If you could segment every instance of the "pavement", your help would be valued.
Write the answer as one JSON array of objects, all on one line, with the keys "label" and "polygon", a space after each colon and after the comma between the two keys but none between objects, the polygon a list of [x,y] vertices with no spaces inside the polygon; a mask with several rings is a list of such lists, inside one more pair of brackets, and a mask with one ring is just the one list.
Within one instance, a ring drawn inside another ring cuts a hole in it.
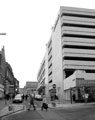
[{"label": "pavement", "polygon": [[95,105],[95,102],[90,102],[92,103],[71,103],[73,104],[69,103],[62,103],[64,104],[58,103],[52,104],[52,103],[47,105],[49,106],[47,107],[56,109],[59,108],[69,108],[67,107],[71,108],[75,107],[86,106],[84,107],[88,106],[92,106]]},{"label": "pavement", "polygon": [[25,106],[21,104],[17,105],[19,104],[11,104],[11,102],[9,101],[7,101],[6,105],[4,100],[2,101],[0,101],[0,118],[1,118],[8,115],[12,114],[16,112],[21,111],[25,109]]},{"label": "pavement", "polygon": [[5,107],[9,105],[10,103],[10,101],[0,100],[0,110]]}]

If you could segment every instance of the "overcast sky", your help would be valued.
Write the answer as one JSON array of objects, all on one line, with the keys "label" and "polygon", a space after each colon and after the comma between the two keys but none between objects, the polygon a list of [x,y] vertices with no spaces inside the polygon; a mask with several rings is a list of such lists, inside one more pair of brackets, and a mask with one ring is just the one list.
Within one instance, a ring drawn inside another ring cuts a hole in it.
[{"label": "overcast sky", "polygon": [[50,38],[51,34],[51,29],[54,24],[57,17],[60,6],[65,6],[78,7],[95,9],[95,0],[0,0],[0,32],[5,32],[8,34],[5,36],[0,36],[0,49],[4,44],[5,48],[5,51],[6,61],[9,62],[12,67],[14,74],[14,76],[18,79],[20,83],[20,87],[22,87],[25,85],[26,81],[37,81],[37,75],[40,65],[41,61],[42,62],[46,49],[46,44]]}]

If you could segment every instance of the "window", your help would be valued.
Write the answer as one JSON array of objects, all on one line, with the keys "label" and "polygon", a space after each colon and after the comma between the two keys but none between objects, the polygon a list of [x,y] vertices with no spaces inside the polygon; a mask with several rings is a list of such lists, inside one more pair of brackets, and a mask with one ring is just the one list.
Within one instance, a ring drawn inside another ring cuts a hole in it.
[{"label": "window", "polygon": [[48,45],[48,49],[49,48],[52,42],[52,41],[51,39]]},{"label": "window", "polygon": [[68,16],[77,17],[86,18],[90,18],[94,19],[95,17],[94,15],[90,15],[82,14],[70,13],[62,13],[61,17],[64,16]]},{"label": "window", "polygon": [[52,83],[52,79],[48,82],[51,83]]},{"label": "window", "polygon": [[51,60],[52,56],[52,54],[48,60],[48,62]]},{"label": "window", "polygon": [[48,56],[52,50],[52,49],[51,47],[48,53]]},{"label": "window", "polygon": [[79,24],[67,23],[63,23],[62,26],[67,26],[72,27],[76,27],[89,28],[93,28],[91,29],[95,28],[95,26],[93,25],[91,25]]},{"label": "window", "polygon": [[66,56],[62,59],[67,60],[72,60],[85,61],[95,61],[95,58],[83,57],[72,57]]},{"label": "window", "polygon": [[89,38],[87,39],[91,38],[89,39],[95,39],[95,36],[89,35],[84,35],[72,34],[66,34],[66,33],[61,36],[63,37],[69,37],[82,38],[87,38],[85,39]]},{"label": "window", "polygon": [[48,75],[50,76],[52,74],[52,70]]},{"label": "window", "polygon": [[48,68],[50,68],[52,65],[52,63],[51,63]]},{"label": "window", "polygon": [[90,49],[95,50],[95,46],[86,46],[74,45],[64,45],[63,48],[69,48],[82,49]]}]

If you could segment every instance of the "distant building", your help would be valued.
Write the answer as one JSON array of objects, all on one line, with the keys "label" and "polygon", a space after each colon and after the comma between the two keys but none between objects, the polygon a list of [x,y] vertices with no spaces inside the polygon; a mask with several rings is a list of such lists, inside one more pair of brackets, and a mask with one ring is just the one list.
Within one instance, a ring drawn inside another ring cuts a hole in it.
[{"label": "distant building", "polygon": [[30,94],[35,93],[38,85],[38,82],[27,81],[26,84],[25,88],[27,92],[27,94]]},{"label": "distant building", "polygon": [[25,88],[19,88],[19,94],[24,94],[24,90],[23,89]]},{"label": "distant building", "polygon": [[[50,99],[56,94],[61,102],[65,100],[70,100],[72,94],[75,94],[77,100],[81,100],[83,99],[83,95],[84,93],[88,93],[92,98],[95,102],[95,23],[95,10],[79,8],[67,7],[63,7],[61,6],[55,23],[53,27],[51,36],[49,41],[47,44],[46,48],[46,52],[44,60],[43,60],[38,73],[37,78],[38,82],[38,86],[39,92],[43,87],[42,82],[44,82],[45,90],[45,94],[47,94],[47,92]],[[45,86],[48,85],[48,87]]]}]

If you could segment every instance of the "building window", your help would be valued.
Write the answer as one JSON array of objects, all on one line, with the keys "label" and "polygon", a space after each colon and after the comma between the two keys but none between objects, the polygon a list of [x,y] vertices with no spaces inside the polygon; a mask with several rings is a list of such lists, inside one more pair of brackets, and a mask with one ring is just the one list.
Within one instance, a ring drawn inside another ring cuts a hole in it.
[{"label": "building window", "polygon": [[52,49],[51,47],[48,53],[48,56],[52,50]]},{"label": "building window", "polygon": [[95,16],[93,15],[80,14],[72,13],[62,13],[61,17],[64,16],[66,16],[76,17],[87,18],[93,18],[91,19],[95,18]]},{"label": "building window", "polygon": [[51,60],[52,56],[52,54],[48,60],[48,62]]},{"label": "building window", "polygon": [[95,50],[95,46],[86,46],[74,45],[63,45],[63,48],[68,48],[81,49],[88,49]]},{"label": "building window", "polygon": [[52,79],[48,82],[51,83],[52,83]]},{"label": "building window", "polygon": [[48,68],[50,68],[52,65],[52,63],[51,63]]},{"label": "building window", "polygon": [[52,41],[51,39],[48,45],[48,49],[49,48],[52,42]]},{"label": "building window", "polygon": [[70,60],[83,61],[95,61],[95,58],[83,57],[72,57],[66,56],[62,59],[66,60]]},{"label": "building window", "polygon": [[52,70],[48,75],[50,76],[52,74]]},{"label": "building window", "polygon": [[91,28],[91,29],[95,28],[95,26],[93,25],[91,25],[79,24],[67,23],[63,23],[61,27],[65,26],[72,27],[76,27],[87,28]]},{"label": "building window", "polygon": [[91,39],[95,39],[95,35],[91,36],[93,35],[83,35],[79,34],[81,35],[75,34],[70,34],[66,33],[61,35],[63,36],[61,37],[69,37],[82,38]]}]

